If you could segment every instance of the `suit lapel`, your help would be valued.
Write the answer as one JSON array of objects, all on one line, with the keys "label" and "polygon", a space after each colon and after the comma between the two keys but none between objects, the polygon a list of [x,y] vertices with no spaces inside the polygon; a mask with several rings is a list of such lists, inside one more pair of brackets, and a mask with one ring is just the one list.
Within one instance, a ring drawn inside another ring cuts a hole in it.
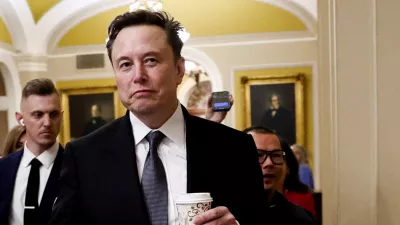
[{"label": "suit lapel", "polygon": [[59,190],[59,176],[61,171],[63,156],[64,149],[60,145],[51,171],[46,185],[40,205],[40,210],[45,213],[51,209],[52,207]]},{"label": "suit lapel", "polygon": [[[121,120],[120,127],[115,135],[112,148],[107,148],[108,154],[116,154],[116,160],[118,160],[113,163],[120,163],[119,168],[123,171],[123,175],[126,179],[123,184],[128,188],[130,192],[126,197],[126,201],[129,206],[134,208],[135,212],[134,216],[139,220],[146,224],[149,224],[147,215],[147,210],[146,210],[142,192],[141,184],[139,180],[135,148],[135,143],[133,134],[132,127],[129,116],[129,110],[126,114]],[[137,221],[139,224],[143,224],[141,222]]]},{"label": "suit lapel", "polygon": [[187,110],[182,106],[182,110],[185,119],[186,129],[187,169],[187,193],[202,192],[207,192],[207,177],[206,179],[207,174],[206,169],[203,163],[208,156],[206,152],[207,147],[205,143],[201,141],[202,131],[203,130],[200,123],[197,123],[197,118],[189,114]]},{"label": "suit lapel", "polygon": [[23,155],[23,150],[21,150],[3,159],[2,171],[0,171],[0,177],[2,178],[0,181],[0,207],[0,214],[5,214],[0,216],[0,222],[3,221],[3,216],[8,218],[10,208],[14,189],[17,172]]}]

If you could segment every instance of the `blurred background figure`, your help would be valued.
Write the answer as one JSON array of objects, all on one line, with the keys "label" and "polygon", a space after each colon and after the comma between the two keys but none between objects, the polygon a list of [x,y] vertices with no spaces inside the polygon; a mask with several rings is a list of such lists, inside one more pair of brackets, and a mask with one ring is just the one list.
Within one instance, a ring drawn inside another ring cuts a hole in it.
[{"label": "blurred background figure", "polygon": [[14,152],[21,150],[24,146],[24,144],[26,140],[26,130],[24,126],[18,125],[11,130],[9,132],[6,137],[5,142],[4,148],[2,153],[3,157],[4,157]]},{"label": "blurred background figure", "polygon": [[285,161],[283,165],[283,175],[279,181],[277,185],[276,190],[283,194],[291,202],[299,206],[313,214],[316,219],[316,212],[313,194],[312,190],[306,185],[301,182],[299,178],[299,164],[294,154],[289,145],[282,141],[282,149],[285,153]]},{"label": "blurred background figure", "polygon": [[299,177],[301,182],[307,185],[310,189],[314,190],[314,183],[313,178],[312,171],[309,165],[308,159],[308,155],[307,151],[303,146],[296,144],[291,146],[291,148],[296,157],[298,161],[299,167]]}]

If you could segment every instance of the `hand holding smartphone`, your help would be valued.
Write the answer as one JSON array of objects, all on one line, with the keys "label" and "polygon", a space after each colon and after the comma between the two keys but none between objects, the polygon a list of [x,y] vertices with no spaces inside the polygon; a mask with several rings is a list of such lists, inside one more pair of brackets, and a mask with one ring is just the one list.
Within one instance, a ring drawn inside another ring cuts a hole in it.
[{"label": "hand holding smartphone", "polygon": [[229,96],[230,96],[228,91],[224,91],[220,92],[213,92],[212,95],[212,107],[213,111],[229,111],[231,107]]}]

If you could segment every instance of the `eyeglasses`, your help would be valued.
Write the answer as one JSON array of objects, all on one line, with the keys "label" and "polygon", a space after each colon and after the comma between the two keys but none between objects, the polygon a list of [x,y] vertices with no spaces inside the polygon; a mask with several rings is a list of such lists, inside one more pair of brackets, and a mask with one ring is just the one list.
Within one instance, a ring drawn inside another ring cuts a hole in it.
[{"label": "eyeglasses", "polygon": [[263,164],[269,156],[273,164],[278,165],[282,165],[285,161],[285,152],[282,150],[276,150],[268,151],[260,149],[258,149],[258,160],[259,164]]}]

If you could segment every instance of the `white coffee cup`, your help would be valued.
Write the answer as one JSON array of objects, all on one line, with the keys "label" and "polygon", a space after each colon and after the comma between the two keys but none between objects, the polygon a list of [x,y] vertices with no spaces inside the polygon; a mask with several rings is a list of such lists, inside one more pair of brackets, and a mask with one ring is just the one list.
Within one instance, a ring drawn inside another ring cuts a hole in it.
[{"label": "white coffee cup", "polygon": [[211,193],[188,193],[190,194],[186,194],[180,195],[175,198],[175,202],[178,215],[178,221],[177,225],[193,225],[194,218],[200,214],[210,209],[211,209],[211,204],[213,200],[210,194]]}]

